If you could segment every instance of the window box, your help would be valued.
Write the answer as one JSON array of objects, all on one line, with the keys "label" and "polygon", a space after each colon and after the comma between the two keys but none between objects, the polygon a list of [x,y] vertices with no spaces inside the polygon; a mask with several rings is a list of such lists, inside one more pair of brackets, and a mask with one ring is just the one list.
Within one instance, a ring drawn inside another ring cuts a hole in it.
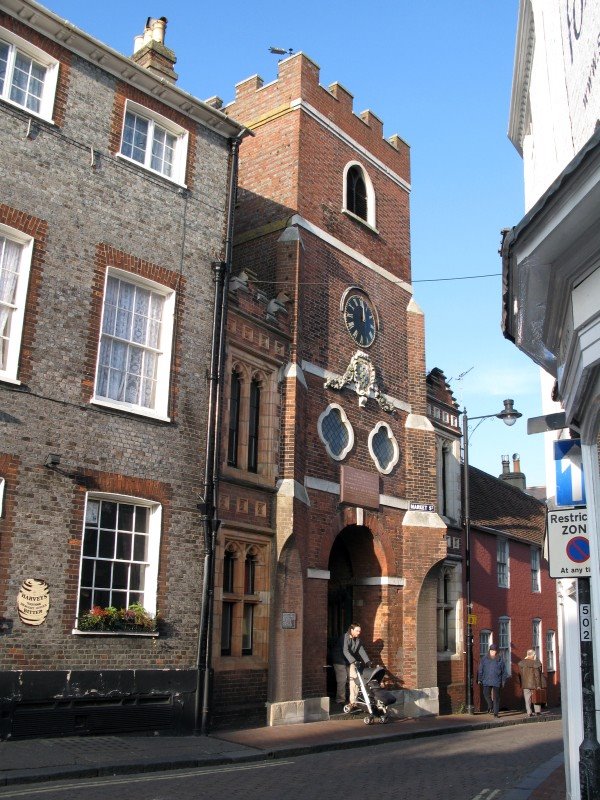
[{"label": "window box", "polygon": [[77,631],[88,633],[159,633],[159,616],[151,614],[138,604],[133,604],[127,609],[118,609],[114,607],[104,607],[95,606],[88,612],[79,617],[77,623]]}]

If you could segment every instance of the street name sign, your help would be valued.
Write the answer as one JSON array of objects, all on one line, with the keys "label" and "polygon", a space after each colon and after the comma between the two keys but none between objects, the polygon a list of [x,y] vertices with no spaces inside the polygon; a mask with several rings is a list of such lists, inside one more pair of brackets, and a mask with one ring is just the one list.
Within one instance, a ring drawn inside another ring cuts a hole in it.
[{"label": "street name sign", "polygon": [[549,511],[547,517],[549,574],[551,578],[585,577],[591,575],[590,556],[590,548],[587,530],[587,509],[582,507],[577,509],[560,509]]},{"label": "street name sign", "polygon": [[582,463],[581,443],[579,439],[569,439],[567,440],[559,440],[554,442],[554,453],[556,484],[556,505],[561,506],[586,505],[584,477]]}]

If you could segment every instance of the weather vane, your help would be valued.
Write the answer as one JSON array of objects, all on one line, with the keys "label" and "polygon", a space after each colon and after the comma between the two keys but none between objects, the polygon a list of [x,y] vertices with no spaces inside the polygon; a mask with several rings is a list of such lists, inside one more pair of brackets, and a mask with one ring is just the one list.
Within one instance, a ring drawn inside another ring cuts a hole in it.
[{"label": "weather vane", "polygon": [[269,48],[269,52],[277,55],[288,56],[294,54],[294,50],[291,48],[287,49],[270,46]]}]

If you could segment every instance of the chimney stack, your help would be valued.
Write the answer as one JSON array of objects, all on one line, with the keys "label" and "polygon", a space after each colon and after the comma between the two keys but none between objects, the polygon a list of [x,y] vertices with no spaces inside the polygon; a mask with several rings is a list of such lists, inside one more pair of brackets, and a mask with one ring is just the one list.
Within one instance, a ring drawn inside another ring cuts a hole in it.
[{"label": "chimney stack", "polygon": [[518,452],[512,455],[513,463],[513,472],[510,471],[509,462],[509,455],[502,455],[502,473],[498,478],[523,491],[526,489],[526,475],[520,471],[520,458]]},{"label": "chimney stack", "polygon": [[152,73],[173,83],[177,81],[178,75],[173,69],[177,59],[174,52],[165,46],[164,42],[167,23],[167,17],[162,17],[157,19],[149,17],[146,22],[144,33],[135,37],[134,42],[134,52],[132,56],[132,60]]}]

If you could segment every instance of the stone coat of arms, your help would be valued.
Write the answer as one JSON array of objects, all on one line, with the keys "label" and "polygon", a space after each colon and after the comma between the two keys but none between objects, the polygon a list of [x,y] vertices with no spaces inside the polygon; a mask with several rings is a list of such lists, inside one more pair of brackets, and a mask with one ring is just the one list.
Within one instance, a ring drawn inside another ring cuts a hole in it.
[{"label": "stone coat of arms", "polygon": [[341,378],[330,378],[325,381],[324,387],[339,390],[347,386],[355,391],[359,398],[359,407],[365,407],[368,397],[373,396],[383,410],[390,413],[395,409],[389,398],[382,394],[377,384],[375,368],[368,354],[359,350],[352,357],[349,364]]}]

